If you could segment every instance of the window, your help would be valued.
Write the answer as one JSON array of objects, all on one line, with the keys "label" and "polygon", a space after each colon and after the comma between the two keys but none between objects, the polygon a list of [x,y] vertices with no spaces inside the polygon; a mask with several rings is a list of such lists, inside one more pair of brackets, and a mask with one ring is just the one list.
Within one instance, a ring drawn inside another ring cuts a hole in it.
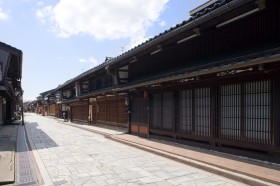
[{"label": "window", "polygon": [[180,132],[188,133],[193,134],[199,136],[210,136],[210,111],[211,105],[210,88],[196,88],[198,89],[193,89],[181,91],[179,93],[179,128],[178,128]]},{"label": "window", "polygon": [[173,96],[174,98],[173,93],[166,93],[162,94],[162,128],[167,129],[172,129],[173,121],[173,117],[174,113],[173,112],[174,109],[173,104],[174,101]]},{"label": "window", "polygon": [[271,102],[270,98],[271,88],[270,81],[260,81],[254,82],[246,83],[244,88],[245,110],[245,117],[244,126],[246,138],[248,141],[260,143],[269,143],[271,139],[270,138],[270,134],[271,130],[270,125],[271,120],[270,116],[271,110]]},{"label": "window", "polygon": [[161,98],[161,94],[154,94],[153,97],[153,119],[152,126],[155,128],[160,128],[161,124],[161,115],[162,117],[161,111],[162,107]]},{"label": "window", "polygon": [[220,86],[220,138],[229,139],[240,140],[241,122],[241,84],[234,84],[230,85]]},{"label": "window", "polygon": [[270,144],[271,142],[271,126],[270,128],[271,120],[271,81],[257,81],[255,82],[250,82],[237,84],[225,85],[220,87],[220,107],[219,111],[220,117],[220,128],[219,137],[224,139],[237,140],[243,140],[255,143]]},{"label": "window", "polygon": [[179,131],[186,132],[192,132],[192,90],[183,90],[185,91],[180,91],[179,96],[179,108],[180,112],[179,125]]},{"label": "window", "polygon": [[155,128],[160,128],[170,130],[172,129],[174,121],[174,93],[170,92],[166,93],[160,94],[154,94],[153,97],[153,119],[152,126]]},{"label": "window", "polygon": [[210,136],[210,88],[198,88],[200,89],[195,89],[195,133],[196,135],[205,136]]}]

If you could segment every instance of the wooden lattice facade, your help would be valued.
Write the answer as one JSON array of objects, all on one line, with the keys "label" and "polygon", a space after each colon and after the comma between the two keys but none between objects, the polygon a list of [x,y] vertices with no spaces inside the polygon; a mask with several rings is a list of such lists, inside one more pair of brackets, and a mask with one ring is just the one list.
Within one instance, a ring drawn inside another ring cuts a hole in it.
[{"label": "wooden lattice facade", "polygon": [[[173,140],[201,142],[215,146],[228,146],[236,148],[254,150],[280,154],[280,98],[280,1],[274,0],[262,0],[258,1],[250,0],[226,0],[209,6],[204,10],[200,10],[188,20],[178,25],[118,57],[107,60],[102,64],[68,81],[59,88],[63,98],[62,103],[70,105],[72,120],[81,120],[93,125],[102,124],[128,127],[131,134],[147,137],[154,136],[163,136]],[[81,106],[80,101],[86,103]]]}]

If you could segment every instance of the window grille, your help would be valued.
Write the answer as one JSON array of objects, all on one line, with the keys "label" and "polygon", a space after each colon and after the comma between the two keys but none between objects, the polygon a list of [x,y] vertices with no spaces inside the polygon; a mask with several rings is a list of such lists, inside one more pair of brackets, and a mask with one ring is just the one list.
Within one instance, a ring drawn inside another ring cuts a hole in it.
[{"label": "window grille", "polygon": [[210,136],[210,88],[198,88],[200,89],[195,89],[195,134],[201,136]]},{"label": "window grille", "polygon": [[154,94],[153,97],[153,119],[152,126],[155,128],[160,128],[161,126],[161,111],[162,107],[161,98],[161,94]]},{"label": "window grille", "polygon": [[146,98],[133,98],[131,105],[131,121],[137,123],[142,123],[148,124],[148,112],[147,108],[148,106],[148,102]]},{"label": "window grille", "polygon": [[126,110],[125,99],[127,98],[123,97],[117,97],[117,105],[118,111],[117,109],[118,117],[118,123],[128,123],[128,115]]},{"label": "window grille", "polygon": [[241,124],[241,84],[233,84],[231,85],[225,85],[220,87],[220,138],[227,139],[236,140],[240,140]]},{"label": "window grille", "polygon": [[173,106],[174,98],[173,93],[165,93],[161,95],[163,96],[162,99],[162,128],[167,129],[172,129],[173,121],[173,114],[174,116],[173,110]]},{"label": "window grille", "polygon": [[144,123],[148,124],[148,100],[144,98],[141,98],[139,101],[139,121],[140,123]]},{"label": "window grille", "polygon": [[106,121],[109,122],[117,122],[117,114],[118,110],[116,109],[118,109],[116,103],[116,97],[114,96],[110,97],[106,97]]},{"label": "window grille", "polygon": [[271,130],[270,126],[271,120],[271,85],[270,81],[260,81],[256,82],[250,82],[245,84],[245,126],[244,126],[246,138],[247,140],[252,142],[259,143],[269,144],[271,139]]},{"label": "window grille", "polygon": [[134,97],[131,103],[131,122],[139,122],[139,100],[141,99],[135,98]]},{"label": "window grille", "polygon": [[180,116],[179,120],[180,122],[179,127],[179,131],[186,132],[192,132],[192,90],[187,90],[183,91],[180,91],[179,96],[179,104]]}]

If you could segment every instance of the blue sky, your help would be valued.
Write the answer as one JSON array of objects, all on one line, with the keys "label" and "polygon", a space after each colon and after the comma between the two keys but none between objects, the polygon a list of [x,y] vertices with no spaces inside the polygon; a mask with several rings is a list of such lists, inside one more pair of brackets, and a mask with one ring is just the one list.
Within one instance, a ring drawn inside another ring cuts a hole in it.
[{"label": "blue sky", "polygon": [[50,0],[46,1],[34,0],[0,0],[0,41],[13,46],[23,51],[23,75],[22,84],[24,91],[24,100],[34,100],[42,92],[55,88],[60,84],[103,62],[106,57],[115,57],[144,41],[189,18],[189,11],[206,2],[208,0]]}]

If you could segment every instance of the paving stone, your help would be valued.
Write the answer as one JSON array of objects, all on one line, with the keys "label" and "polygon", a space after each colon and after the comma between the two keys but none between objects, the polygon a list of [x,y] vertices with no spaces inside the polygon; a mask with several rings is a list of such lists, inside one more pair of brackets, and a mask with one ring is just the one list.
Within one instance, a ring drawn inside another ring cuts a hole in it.
[{"label": "paving stone", "polygon": [[[62,185],[127,185],[153,185],[164,186],[185,184],[189,180],[193,183],[198,180],[203,184],[208,182],[212,184],[232,183],[221,179],[217,176],[171,160],[110,140],[101,135],[90,132],[66,125],[61,124],[55,120],[31,114],[26,120],[26,125],[31,134],[31,138],[38,148],[37,151],[43,163],[54,184],[62,183]],[[39,124],[37,126],[30,124],[35,122]],[[61,180],[66,181],[63,184]]]}]

